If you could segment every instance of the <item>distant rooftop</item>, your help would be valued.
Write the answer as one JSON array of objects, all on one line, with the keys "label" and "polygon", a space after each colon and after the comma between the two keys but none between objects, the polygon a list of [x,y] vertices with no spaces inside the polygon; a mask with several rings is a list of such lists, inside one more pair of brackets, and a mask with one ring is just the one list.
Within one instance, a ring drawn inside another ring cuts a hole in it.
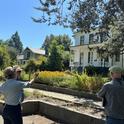
[{"label": "distant rooftop", "polygon": [[34,48],[31,48],[27,47],[26,49],[30,49],[33,53],[45,55],[45,50],[43,50],[36,48],[38,49]]}]

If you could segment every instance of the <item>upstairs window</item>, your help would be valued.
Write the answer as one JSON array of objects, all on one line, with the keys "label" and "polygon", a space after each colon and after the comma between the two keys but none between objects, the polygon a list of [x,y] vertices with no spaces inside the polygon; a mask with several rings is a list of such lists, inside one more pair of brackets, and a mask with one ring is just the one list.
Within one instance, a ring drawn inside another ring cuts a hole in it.
[{"label": "upstairs window", "polygon": [[94,34],[90,34],[89,37],[89,43],[93,43],[94,38]]},{"label": "upstairs window", "polygon": [[27,51],[27,57],[25,58],[30,59],[30,55],[31,57],[30,52],[31,51]]},{"label": "upstairs window", "polygon": [[80,65],[83,65],[84,53],[80,53]]},{"label": "upstairs window", "polygon": [[120,54],[119,53],[115,55],[115,61],[118,62],[120,61]]},{"label": "upstairs window", "polygon": [[101,43],[107,41],[108,40],[108,36],[109,36],[107,32],[101,32],[100,35],[100,39]]},{"label": "upstairs window", "polygon": [[71,59],[71,62],[74,62],[74,51],[72,50],[70,51],[71,57],[70,61]]},{"label": "upstairs window", "polygon": [[83,45],[84,43],[84,35],[82,36],[80,36],[80,45]]},{"label": "upstairs window", "polygon": [[92,64],[93,62],[93,52],[88,52],[88,63]]}]

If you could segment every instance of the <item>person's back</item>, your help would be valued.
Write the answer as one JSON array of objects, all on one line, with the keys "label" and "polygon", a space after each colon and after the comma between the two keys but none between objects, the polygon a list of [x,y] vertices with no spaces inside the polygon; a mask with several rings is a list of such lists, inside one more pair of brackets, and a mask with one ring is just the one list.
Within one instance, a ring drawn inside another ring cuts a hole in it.
[{"label": "person's back", "polygon": [[105,107],[106,118],[106,122],[108,122],[105,124],[124,124],[124,83],[121,77],[122,69],[120,67],[116,66],[111,66],[113,67],[109,68],[110,73],[112,80],[109,82],[103,85],[103,86],[100,91],[99,91],[97,95],[102,98],[103,102],[103,106]]},{"label": "person's back", "polygon": [[107,116],[109,116],[120,119],[124,119],[124,86],[123,82],[120,83],[122,84],[118,83],[118,80],[115,80],[110,82],[106,84],[105,85],[106,89],[106,93],[105,97],[106,101],[104,108],[105,106],[105,111]]},{"label": "person's back", "polygon": [[10,79],[6,80],[6,82],[2,85],[1,90],[1,92],[4,94],[5,98],[5,103],[11,105],[15,105],[19,104],[20,95],[24,86],[24,83],[21,82],[14,79]]}]

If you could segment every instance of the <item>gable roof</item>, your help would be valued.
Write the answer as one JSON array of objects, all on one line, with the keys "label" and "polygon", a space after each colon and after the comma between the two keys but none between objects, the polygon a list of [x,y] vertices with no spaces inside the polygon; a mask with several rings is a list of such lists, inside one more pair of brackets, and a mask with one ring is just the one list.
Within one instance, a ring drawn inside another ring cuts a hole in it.
[{"label": "gable roof", "polygon": [[45,55],[45,50],[43,50],[36,48],[38,49],[34,48],[30,48],[28,47],[24,50],[28,49],[32,51],[33,53],[38,54]]}]

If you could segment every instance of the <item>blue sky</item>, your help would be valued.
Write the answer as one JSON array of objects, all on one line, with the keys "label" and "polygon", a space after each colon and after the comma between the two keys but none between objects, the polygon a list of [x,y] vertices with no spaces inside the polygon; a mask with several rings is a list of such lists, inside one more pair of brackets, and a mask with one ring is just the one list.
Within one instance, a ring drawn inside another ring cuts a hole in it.
[{"label": "blue sky", "polygon": [[0,39],[6,40],[10,38],[17,30],[18,32],[24,47],[25,48],[26,46],[34,48],[40,48],[47,34],[48,35],[52,34],[56,35],[63,34],[67,34],[71,37],[70,38],[72,37],[72,33],[71,29],[65,29],[59,26],[48,26],[45,24],[36,23],[32,21],[31,17],[40,17],[41,13],[33,8],[33,7],[37,7],[41,4],[39,4],[39,0],[0,0]]}]

